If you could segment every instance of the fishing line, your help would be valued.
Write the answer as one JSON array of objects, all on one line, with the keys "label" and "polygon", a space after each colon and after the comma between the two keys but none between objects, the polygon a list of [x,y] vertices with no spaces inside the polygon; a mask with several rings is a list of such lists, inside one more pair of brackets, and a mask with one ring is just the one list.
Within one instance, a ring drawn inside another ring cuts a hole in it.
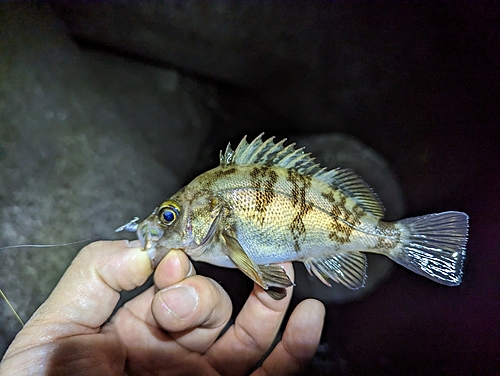
[{"label": "fishing line", "polygon": [[94,238],[89,238],[72,242],[63,243],[49,244],[34,244],[16,245],[12,245],[8,246],[0,247],[0,250],[18,248],[44,248],[57,247],[71,245],[98,240],[102,238],[101,236],[98,236]]},{"label": "fishing line", "polygon": [[[0,246],[0,250],[19,248],[44,248],[57,247],[78,244],[98,240],[102,238],[102,236],[98,236],[94,238],[89,238],[72,242],[51,244],[35,244],[13,245],[1,247]],[[137,231],[138,226],[137,222],[139,219],[139,217],[135,217],[125,224],[121,226],[114,231],[116,233],[124,231],[127,232],[133,232]]]},{"label": "fishing line", "polygon": [[[93,238],[89,238],[72,242],[52,244],[35,244],[15,245],[0,247],[0,250],[19,248],[43,248],[58,247],[70,245],[78,244],[86,242],[94,241],[102,238],[102,236],[98,236]],[[17,319],[21,324],[24,328],[25,323],[19,315],[3,291],[0,288],[0,295],[7,304]]]},{"label": "fishing line", "polygon": [[0,290],[0,294],[4,299],[8,305],[10,309],[11,309],[15,316],[24,328],[25,323],[24,322],[18,314],[17,312],[7,297],[1,289]]},{"label": "fishing line", "polygon": [[[77,244],[99,240],[103,236],[96,236],[98,237],[88,238],[81,240],[71,242],[50,244],[33,244],[13,245],[0,247],[0,250],[12,249],[21,248],[46,248],[59,247]],[[131,221],[120,227],[115,230],[115,233],[124,231],[129,232],[136,232],[138,225],[136,222],[140,219],[138,217],[134,217]],[[0,288],[0,295],[7,304],[17,319],[21,324],[24,328],[25,323],[19,315],[3,291]]]}]

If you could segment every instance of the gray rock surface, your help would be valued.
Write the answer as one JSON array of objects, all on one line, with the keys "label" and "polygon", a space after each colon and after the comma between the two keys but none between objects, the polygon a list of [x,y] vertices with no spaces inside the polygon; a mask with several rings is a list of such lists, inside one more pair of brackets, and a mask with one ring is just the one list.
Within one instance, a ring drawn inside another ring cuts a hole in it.
[{"label": "gray rock surface", "polygon": [[[63,26],[46,6],[1,5],[0,12],[0,247],[21,244],[52,244],[99,237],[106,239],[115,238],[113,230],[135,215],[145,216],[163,199],[179,188],[197,160],[197,154],[211,123],[211,118],[199,99],[185,88],[196,88],[196,84],[185,79],[173,71],[156,68],[123,59],[79,49],[68,37]],[[77,252],[84,244],[52,248],[17,248],[0,250],[0,286],[25,321],[48,295]],[[0,355],[21,327],[4,301],[0,299]]]},{"label": "gray rock surface", "polygon": [[334,123],[338,131],[347,130],[349,119],[355,114],[368,113],[376,108],[380,91],[389,92],[396,83],[394,72],[398,63],[397,57],[387,51],[386,39],[395,40],[392,29],[372,28],[361,25],[367,15],[376,15],[383,23],[384,17],[392,11],[391,7],[374,6],[372,10],[349,3],[326,2],[234,1],[202,1],[198,0],[154,2],[129,1],[82,4],[78,2],[54,2],[54,6],[67,24],[73,36],[124,52],[171,64],[184,70],[255,90],[264,104],[288,119],[327,130]]}]

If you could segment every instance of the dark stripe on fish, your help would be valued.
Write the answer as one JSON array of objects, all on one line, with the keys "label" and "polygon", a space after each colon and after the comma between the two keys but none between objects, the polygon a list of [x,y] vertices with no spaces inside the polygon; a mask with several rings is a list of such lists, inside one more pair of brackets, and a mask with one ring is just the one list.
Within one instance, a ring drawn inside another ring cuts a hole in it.
[{"label": "dark stripe on fish", "polygon": [[361,225],[360,217],[366,214],[364,210],[357,205],[354,206],[352,212],[346,208],[347,196],[341,195],[339,200],[336,200],[333,192],[324,193],[323,191],[322,196],[331,203],[330,213],[332,214],[329,225],[330,229],[329,238],[332,240],[341,244],[345,244],[350,242],[350,237],[356,226]]},{"label": "dark stripe on fish", "polygon": [[303,222],[304,217],[312,208],[311,204],[307,203],[306,198],[307,189],[309,189],[311,185],[311,177],[307,175],[303,175],[292,170],[288,170],[287,179],[292,185],[291,196],[292,194],[292,205],[295,209],[295,214],[294,218],[290,224],[290,229],[294,243],[294,249],[297,253],[301,251],[300,240],[305,238],[306,228]]},{"label": "dark stripe on fish", "polygon": [[277,183],[278,177],[277,173],[271,168],[267,166],[254,167],[250,173],[251,182],[250,182],[251,186],[255,188],[255,212],[254,217],[258,220],[261,225],[263,225],[268,208],[276,197],[275,188],[275,184]]},{"label": "dark stripe on fish", "polygon": [[[210,173],[200,175],[199,180],[200,185],[205,189],[209,189],[213,187],[214,184],[218,183],[220,178],[229,176],[238,172],[238,169],[235,167],[221,167],[214,170]],[[199,196],[204,193],[203,189],[202,192]]]}]

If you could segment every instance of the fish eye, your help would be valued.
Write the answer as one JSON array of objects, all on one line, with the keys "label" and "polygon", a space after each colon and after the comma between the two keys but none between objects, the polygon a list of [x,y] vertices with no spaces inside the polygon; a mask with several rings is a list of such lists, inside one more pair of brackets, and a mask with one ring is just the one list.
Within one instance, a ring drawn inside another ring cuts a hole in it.
[{"label": "fish eye", "polygon": [[160,205],[159,209],[159,213],[158,215],[161,222],[167,225],[170,225],[175,222],[180,214],[180,205],[176,201],[168,200]]},{"label": "fish eye", "polygon": [[168,223],[173,222],[176,218],[176,214],[173,210],[167,209],[162,214],[164,220]]}]

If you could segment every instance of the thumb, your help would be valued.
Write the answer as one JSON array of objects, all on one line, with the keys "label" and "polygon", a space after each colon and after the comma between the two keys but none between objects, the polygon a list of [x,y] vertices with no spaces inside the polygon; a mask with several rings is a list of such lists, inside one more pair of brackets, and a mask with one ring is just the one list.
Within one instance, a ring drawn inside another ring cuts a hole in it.
[{"label": "thumb", "polygon": [[18,335],[7,352],[6,357],[10,356],[24,349],[53,341],[57,339],[82,334],[90,334],[99,332],[100,328],[112,313],[119,299],[119,292],[123,290],[130,290],[143,284],[152,272],[151,264],[147,253],[135,246],[135,242],[121,241],[99,241],[91,244],[82,249],[73,261],[50,296],[35,313]]}]

